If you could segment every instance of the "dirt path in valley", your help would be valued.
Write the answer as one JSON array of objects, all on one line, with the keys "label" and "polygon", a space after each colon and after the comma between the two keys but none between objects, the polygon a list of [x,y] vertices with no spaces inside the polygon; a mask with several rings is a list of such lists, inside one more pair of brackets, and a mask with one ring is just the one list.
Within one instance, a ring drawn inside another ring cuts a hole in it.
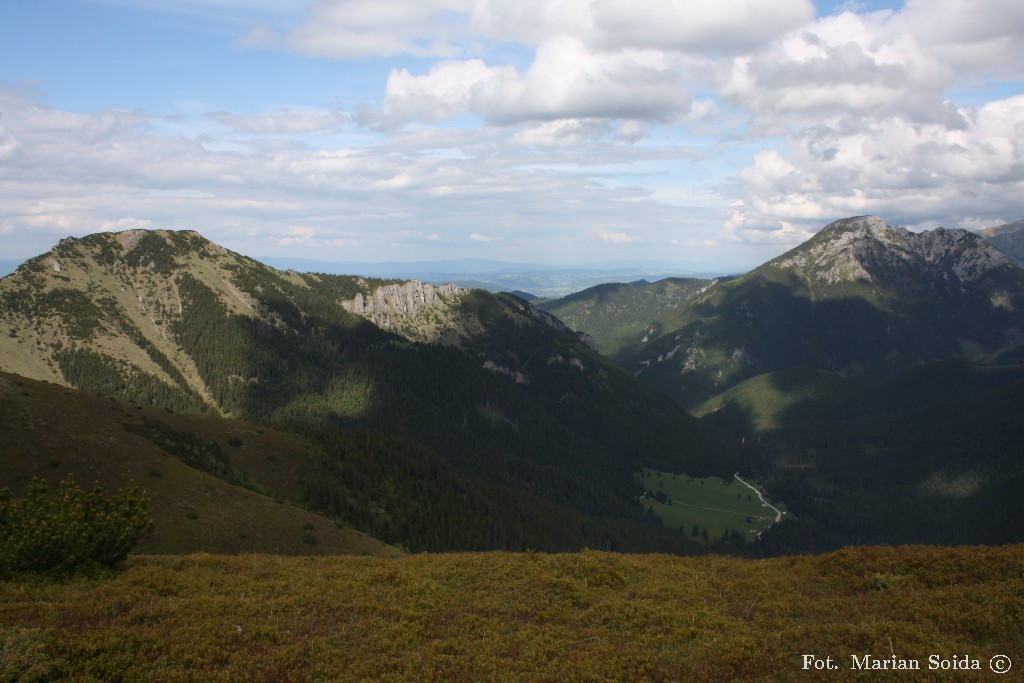
[{"label": "dirt path in valley", "polygon": [[763,506],[765,506],[775,511],[776,514],[774,523],[778,523],[782,521],[782,517],[783,513],[777,508],[768,503],[761,492],[755,487],[741,478],[740,479],[738,472],[734,474],[734,478],[755,492],[758,496]]}]

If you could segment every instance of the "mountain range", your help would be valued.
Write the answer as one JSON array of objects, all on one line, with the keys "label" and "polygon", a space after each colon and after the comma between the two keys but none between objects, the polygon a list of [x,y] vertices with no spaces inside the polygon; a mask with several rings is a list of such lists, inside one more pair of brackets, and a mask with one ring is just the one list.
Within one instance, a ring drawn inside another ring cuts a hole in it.
[{"label": "mountain range", "polygon": [[495,292],[509,291],[521,294],[526,298],[556,298],[596,285],[615,281],[656,280],[684,275],[692,277],[712,277],[721,273],[740,272],[741,268],[720,264],[700,264],[692,262],[644,261],[623,261],[568,265],[511,262],[483,259],[467,259],[409,262],[342,263],[271,256],[257,259],[278,269],[335,274],[349,274],[406,280],[412,279],[448,283]]},{"label": "mountain range", "polygon": [[[278,270],[215,245],[194,232],[137,230],[65,240],[0,281],[0,369],[7,373],[4,433],[18,436],[0,447],[7,485],[20,486],[30,475],[91,474],[121,429],[148,443],[137,457],[177,457],[174,470],[135,463],[132,472],[160,471],[181,512],[200,481],[215,481],[226,501],[267,495],[296,519],[311,514],[324,551],[339,547],[324,525],[365,533],[384,543],[413,550],[605,548],[694,552],[689,534],[665,527],[645,502],[638,471],[731,478],[740,469],[786,505],[790,515],[751,547],[718,547],[733,552],[779,553],[823,550],[850,544],[1003,542],[1024,539],[1024,509],[1015,493],[1024,482],[1024,375],[1020,363],[1024,325],[1024,270],[979,235],[955,228],[914,233],[866,215],[833,222],[809,241],[742,276],[608,283],[556,300],[537,301],[450,284]],[[104,416],[71,428],[40,412],[46,403],[65,404],[67,413]],[[83,442],[75,433],[92,423],[100,431]]]},{"label": "mountain range", "polygon": [[[572,321],[603,310],[602,324],[589,328],[599,348],[618,349],[608,357],[674,398],[706,424],[718,426],[744,441],[742,462],[800,521],[775,526],[761,544],[770,552],[795,552],[862,543],[958,543],[1014,541],[1024,537],[1024,509],[1016,493],[1024,482],[1024,379],[1021,367],[1021,332],[1024,328],[1024,270],[977,234],[955,229],[913,233],[868,216],[840,220],[823,228],[814,238],[741,277],[710,281],[661,314],[636,319],[634,310],[654,310],[663,296],[661,283],[598,287],[540,305]],[[635,303],[628,310],[605,306],[610,292],[628,291]],[[632,329],[631,340],[620,333]]]},{"label": "mountain range", "polygon": [[[454,476],[499,490],[520,519],[541,510],[546,518],[562,517],[561,533],[531,535],[508,527],[493,533],[492,547],[567,549],[580,542],[625,549],[686,547],[686,540],[659,528],[636,501],[641,491],[633,473],[644,466],[673,471],[728,474],[736,464],[736,445],[715,429],[706,427],[661,395],[608,362],[556,318],[515,297],[428,283],[280,271],[215,245],[194,232],[137,230],[62,240],[52,251],[26,262],[0,282],[0,370],[180,413],[199,413],[311,435],[328,445],[328,471],[342,472],[336,434],[369,433],[379,436],[375,451],[407,448],[406,459],[437,458]],[[318,493],[316,511],[354,517],[336,490]],[[424,548],[423,540],[396,535],[387,541]],[[468,499],[458,515],[471,516],[476,502]],[[475,539],[462,539],[451,547],[474,547]]]},{"label": "mountain range", "polygon": [[[1024,336],[1024,271],[1009,258],[975,234],[961,229],[940,229],[919,233],[888,226],[878,217],[859,217],[832,222],[807,242],[740,277],[715,281],[677,306],[637,327],[631,344],[621,345],[611,358],[692,410],[751,377],[787,368],[802,367],[832,372],[842,377],[878,381],[929,361],[957,357],[978,361],[1017,351]],[[577,294],[577,299],[601,296],[598,289]]]}]

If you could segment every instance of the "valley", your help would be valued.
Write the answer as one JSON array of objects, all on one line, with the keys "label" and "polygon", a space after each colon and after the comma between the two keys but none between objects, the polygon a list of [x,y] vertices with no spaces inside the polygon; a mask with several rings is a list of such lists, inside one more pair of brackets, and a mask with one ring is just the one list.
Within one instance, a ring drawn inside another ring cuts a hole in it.
[{"label": "valley", "polygon": [[[709,426],[718,427],[740,441],[742,468],[763,483],[774,499],[783,500],[800,522],[778,526],[757,542],[762,551],[811,551],[861,543],[954,543],[1014,541],[1024,535],[1024,518],[1009,489],[1021,481],[1020,455],[1022,386],[1020,359],[1024,278],[1018,265],[973,234],[959,229],[913,234],[872,217],[858,217],[827,225],[811,240],[741,277],[704,282],[658,312],[668,283],[600,286],[540,305],[580,325],[619,366],[666,393]],[[950,496],[936,493],[952,481],[974,483]],[[614,305],[625,292],[634,306]]]},{"label": "valley", "polygon": [[0,683],[895,683],[1024,681],[1024,2],[1007,0],[651,0],[177,0],[18,0],[2,3],[0,58]]},{"label": "valley", "polygon": [[[549,302],[437,283],[280,271],[223,249],[194,232],[128,231],[65,240],[0,281],[0,484],[16,498],[37,481],[95,483],[111,493],[135,483],[147,498],[154,527],[122,565],[55,580],[33,575],[6,576],[0,606],[0,674],[7,680],[175,680],[184,669],[206,680],[808,680],[807,661],[958,661],[988,663],[1021,650],[1024,514],[1024,366],[1020,365],[1024,270],[963,233],[910,237],[874,219],[851,219],[825,228],[809,243],[741,277],[606,284]],[[853,666],[836,672],[837,680],[868,680]],[[947,680],[941,670],[922,673],[921,680]]]},{"label": "valley", "polygon": [[[913,234],[867,216],[826,225],[812,240],[740,277],[604,284],[556,300],[536,301],[441,283],[280,271],[211,243],[195,232],[133,230],[65,240],[0,281],[0,362],[7,373],[7,486],[19,490],[32,475],[56,482],[63,473],[120,487],[128,478],[97,465],[100,445],[127,431],[194,476],[213,478],[227,500],[253,495],[319,518],[301,523],[355,530],[398,550],[570,550],[582,548],[683,553],[718,551],[758,556],[884,543],[1004,543],[1024,539],[1024,513],[1013,492],[1024,479],[1021,354],[1024,325],[1024,270],[966,230]],[[233,522],[195,548],[152,541],[160,551],[275,549]],[[768,515],[752,489],[749,514],[698,493],[737,488],[753,480],[778,512]],[[104,419],[75,428],[96,435],[87,440],[48,417],[35,397]],[[140,462],[126,471],[145,473],[147,491],[169,483],[166,468]],[[174,502],[160,498],[159,514],[184,515],[197,483]],[[694,487],[661,491],[675,472]],[[255,446],[271,434],[282,447],[276,454]],[[326,539],[319,548],[290,546],[297,554],[328,552]],[[232,518],[215,505],[196,516]],[[137,411],[141,420],[107,420]],[[45,436],[26,427],[46,423]]]}]

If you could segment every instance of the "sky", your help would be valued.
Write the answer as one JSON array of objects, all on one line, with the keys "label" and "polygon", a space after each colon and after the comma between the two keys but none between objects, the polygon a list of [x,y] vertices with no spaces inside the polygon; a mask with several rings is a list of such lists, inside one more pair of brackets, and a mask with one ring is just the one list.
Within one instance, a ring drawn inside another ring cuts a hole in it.
[{"label": "sky", "polygon": [[46,251],[62,237],[133,228],[195,229],[211,240],[244,254],[351,262],[412,261],[471,258],[554,264],[652,260],[748,269],[795,246],[834,219],[869,213],[911,229],[995,226],[1024,218],[1024,4],[1018,0],[801,1],[797,0],[21,0],[5,0],[0,11],[0,259],[23,259]]}]

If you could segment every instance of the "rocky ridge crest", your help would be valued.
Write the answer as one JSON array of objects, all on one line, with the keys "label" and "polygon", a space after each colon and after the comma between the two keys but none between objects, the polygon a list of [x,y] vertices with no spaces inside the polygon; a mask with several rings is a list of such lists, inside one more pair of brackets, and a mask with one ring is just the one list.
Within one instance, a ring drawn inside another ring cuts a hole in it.
[{"label": "rocky ridge crest", "polygon": [[417,319],[422,314],[432,309],[443,310],[460,297],[465,290],[453,284],[435,285],[431,283],[413,280],[400,284],[391,284],[378,287],[370,294],[357,293],[351,301],[341,301],[342,307],[349,312],[365,317],[378,326],[390,330],[403,327]]},{"label": "rocky ridge crest", "polygon": [[1011,261],[997,249],[967,230],[939,228],[915,234],[903,227],[891,227],[877,216],[862,216],[837,221],[827,226],[805,244],[767,263],[765,267],[801,269],[811,280],[827,285],[858,280],[873,282],[888,268],[915,266],[952,272],[960,283],[967,284],[979,281],[992,270],[1010,265]]}]

